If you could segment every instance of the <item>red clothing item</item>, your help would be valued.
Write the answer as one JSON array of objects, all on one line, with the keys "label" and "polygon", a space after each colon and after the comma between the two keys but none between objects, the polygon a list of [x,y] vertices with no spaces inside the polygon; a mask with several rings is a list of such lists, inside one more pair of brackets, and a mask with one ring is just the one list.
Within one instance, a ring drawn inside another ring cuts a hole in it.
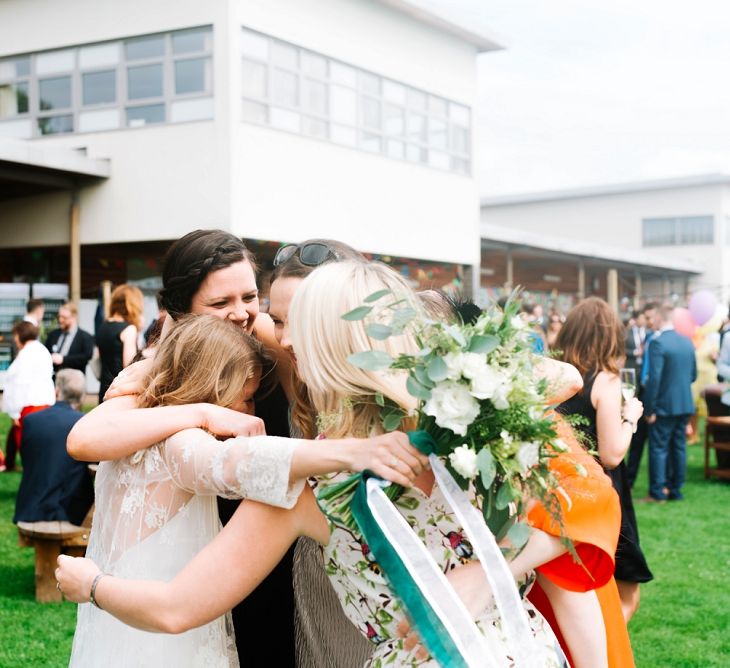
[{"label": "red clothing item", "polygon": [[47,405],[40,406],[27,406],[22,409],[19,419],[19,426],[15,427],[14,434],[16,443],[16,447],[19,452],[20,449],[22,434],[22,430],[23,420],[26,416],[30,414],[44,409],[50,407]]},{"label": "red clothing item", "polygon": [[[634,666],[634,659],[617,589],[613,577],[614,559],[621,521],[620,501],[609,478],[594,458],[583,449],[565,421],[555,415],[559,436],[570,450],[551,460],[550,467],[569,499],[561,498],[563,533],[574,542],[582,563],[576,563],[568,552],[538,568],[538,572],[560,587],[572,591],[596,591],[601,607],[607,636],[609,668],[630,668]],[[549,622],[569,659],[569,654],[549,602],[539,585],[535,585],[527,596]],[[537,504],[530,512],[528,518],[531,525],[553,536],[561,536],[560,525],[550,516],[544,506]],[[583,476],[578,473],[576,464],[582,465],[588,474]]]}]

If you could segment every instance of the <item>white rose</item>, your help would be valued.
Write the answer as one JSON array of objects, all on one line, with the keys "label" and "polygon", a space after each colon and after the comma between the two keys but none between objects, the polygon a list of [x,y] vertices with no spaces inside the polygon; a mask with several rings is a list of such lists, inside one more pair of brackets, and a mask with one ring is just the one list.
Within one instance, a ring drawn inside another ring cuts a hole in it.
[{"label": "white rose", "polygon": [[478,472],[477,459],[477,453],[465,444],[456,448],[453,452],[449,454],[449,459],[452,466],[458,474],[467,479],[471,479],[475,478]]},{"label": "white rose", "polygon": [[467,352],[462,354],[462,375],[468,379],[474,379],[481,375],[488,366],[487,362],[486,355],[471,352]]},{"label": "white rose", "polygon": [[464,354],[460,352],[457,353],[449,352],[442,358],[446,365],[448,370],[448,378],[452,380],[456,380],[460,379],[464,368]]},{"label": "white rose", "polygon": [[472,377],[471,386],[471,394],[478,399],[492,399],[500,386],[504,385],[504,379],[501,373],[488,365],[484,364],[478,375]]},{"label": "white rose", "polygon": [[478,415],[480,410],[479,404],[470,393],[468,388],[460,383],[451,381],[447,381],[438,385],[432,390],[430,399],[426,403],[424,407],[425,414],[435,417],[436,424],[444,428],[448,428],[458,435],[464,436],[468,427]]},{"label": "white rose", "polygon": [[540,443],[533,441],[531,442],[522,442],[516,455],[516,458],[522,471],[525,472],[537,464],[539,459]]},{"label": "white rose", "polygon": [[526,328],[528,325],[527,321],[519,314],[512,317],[510,321],[511,326],[516,329],[520,330]]}]

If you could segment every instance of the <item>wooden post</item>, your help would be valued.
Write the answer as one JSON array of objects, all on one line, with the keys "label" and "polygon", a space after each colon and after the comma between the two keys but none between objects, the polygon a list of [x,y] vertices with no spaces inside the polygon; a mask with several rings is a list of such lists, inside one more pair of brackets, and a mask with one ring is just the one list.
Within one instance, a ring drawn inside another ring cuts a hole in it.
[{"label": "wooden post", "polygon": [[514,287],[514,266],[512,252],[509,248],[506,252],[506,278],[504,288],[506,292],[511,292]]},{"label": "wooden post", "polygon": [[581,259],[578,264],[578,292],[577,296],[578,300],[584,299],[586,295],[585,274],[585,268],[584,263]]},{"label": "wooden post", "polygon": [[70,300],[78,305],[80,299],[81,285],[80,238],[80,208],[78,191],[74,190],[71,196],[71,201],[69,215],[70,260]]},{"label": "wooden post", "polygon": [[618,312],[618,273],[616,269],[612,268],[607,271],[607,301],[611,308]]},{"label": "wooden post", "polygon": [[641,306],[640,301],[642,290],[643,292],[642,277],[640,271],[637,270],[635,274],[635,292],[633,302],[633,309],[637,312]]},{"label": "wooden post", "polygon": [[102,292],[102,299],[104,316],[106,319],[109,315],[109,312],[111,296],[112,289],[111,288],[112,284],[111,281],[106,280],[101,282]]}]

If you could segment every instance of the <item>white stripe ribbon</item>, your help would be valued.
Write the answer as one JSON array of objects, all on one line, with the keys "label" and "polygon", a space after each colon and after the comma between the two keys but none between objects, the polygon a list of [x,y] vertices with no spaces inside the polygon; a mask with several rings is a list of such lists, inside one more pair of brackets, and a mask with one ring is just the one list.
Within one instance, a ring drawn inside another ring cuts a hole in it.
[{"label": "white stripe ribbon", "polygon": [[470,540],[491,588],[497,608],[502,620],[502,630],[506,638],[509,652],[516,667],[529,667],[539,665],[541,655],[529,623],[528,617],[514,579],[494,536],[487,526],[480,512],[476,509],[440,460],[433,454],[428,457],[436,480],[447,502],[452,509]]},{"label": "white stripe ribbon", "polygon": [[425,546],[382,490],[381,481],[371,478],[367,480],[367,501],[374,519],[380,527],[384,535],[396,551],[422,594],[448,631],[467,664],[471,668],[498,668],[499,665],[484,635],[482,635],[465,606],[433,559]]}]

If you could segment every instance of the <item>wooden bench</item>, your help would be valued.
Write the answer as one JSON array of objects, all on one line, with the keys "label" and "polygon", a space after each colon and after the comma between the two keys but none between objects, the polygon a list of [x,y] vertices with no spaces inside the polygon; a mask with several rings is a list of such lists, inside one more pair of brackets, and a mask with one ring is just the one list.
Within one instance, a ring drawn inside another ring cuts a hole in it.
[{"label": "wooden bench", "polygon": [[55,602],[64,600],[61,593],[56,587],[55,572],[57,565],[57,557],[61,554],[67,554],[71,556],[84,556],[88,542],[89,528],[75,525],[65,521],[42,521],[38,522],[18,522],[19,546],[35,548],[35,586],[36,600],[40,602]]}]

